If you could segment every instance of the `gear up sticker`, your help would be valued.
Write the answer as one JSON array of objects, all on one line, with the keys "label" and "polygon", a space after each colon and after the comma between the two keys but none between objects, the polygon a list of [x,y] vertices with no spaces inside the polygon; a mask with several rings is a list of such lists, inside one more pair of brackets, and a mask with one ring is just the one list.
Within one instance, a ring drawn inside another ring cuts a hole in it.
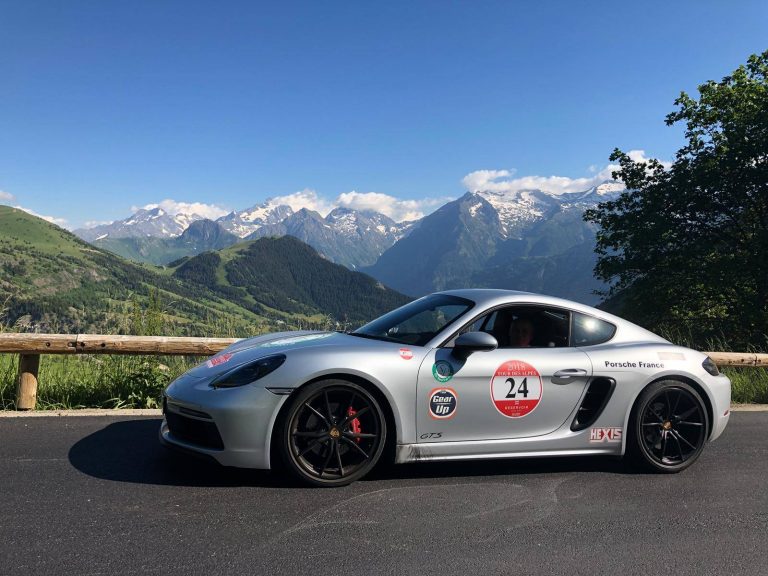
[{"label": "gear up sticker", "polygon": [[430,392],[429,403],[429,413],[432,418],[437,419],[447,419],[451,418],[455,415],[458,401],[456,392],[450,388],[435,388]]},{"label": "gear up sticker", "polygon": [[541,377],[537,369],[525,362],[517,360],[510,360],[498,367],[490,383],[491,398],[497,410],[504,416],[510,418],[516,418],[523,417],[531,413],[539,405],[542,395],[543,389]]}]

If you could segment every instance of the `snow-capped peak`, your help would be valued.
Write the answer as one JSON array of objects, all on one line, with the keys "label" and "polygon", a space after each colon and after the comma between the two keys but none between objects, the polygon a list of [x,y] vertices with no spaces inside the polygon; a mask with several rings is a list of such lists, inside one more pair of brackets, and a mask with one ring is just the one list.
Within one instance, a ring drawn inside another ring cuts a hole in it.
[{"label": "snow-capped peak", "polygon": [[561,209],[583,209],[587,205],[596,204],[624,190],[623,184],[613,181],[606,181],[585,191],[557,193],[535,189],[528,190],[492,191],[477,190],[475,194],[483,198],[491,204],[498,214],[506,235],[510,237],[516,236],[518,232],[533,223],[546,217],[551,211]]},{"label": "snow-capped peak", "polygon": [[614,181],[607,181],[595,187],[595,193],[600,196],[611,195],[625,190],[625,187],[623,183]]},{"label": "snow-capped peak", "polygon": [[194,221],[204,218],[198,214],[178,214],[172,215],[159,207],[149,209],[140,209],[126,219],[95,227],[76,231],[79,236],[88,241],[94,241],[108,237],[113,238],[136,237],[153,237],[170,238],[178,236]]},{"label": "snow-capped peak", "polygon": [[557,201],[553,196],[546,194],[539,190],[521,190],[508,192],[490,191],[479,191],[474,193],[487,201],[496,211],[506,235],[513,236],[516,230],[543,217],[547,207]]},{"label": "snow-capped peak", "polygon": [[217,220],[226,230],[240,237],[245,237],[251,234],[263,226],[281,223],[286,218],[294,213],[291,207],[277,202],[273,199],[269,199],[264,202],[241,211],[234,211],[222,217]]}]

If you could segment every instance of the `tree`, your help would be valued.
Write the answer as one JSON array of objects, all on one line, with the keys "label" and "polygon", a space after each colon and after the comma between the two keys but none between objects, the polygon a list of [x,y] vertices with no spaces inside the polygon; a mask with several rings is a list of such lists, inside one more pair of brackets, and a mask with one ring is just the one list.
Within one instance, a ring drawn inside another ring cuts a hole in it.
[{"label": "tree", "polygon": [[750,57],[747,63],[719,82],[709,81],[698,87],[698,101],[684,92],[674,101],[678,109],[666,117],[667,126],[684,121],[686,143],[677,153],[671,166],[665,167],[659,161],[638,162],[616,148],[610,158],[621,167],[612,175],[628,187],[617,200],[603,203],[585,213],[585,220],[598,224],[596,275],[608,283],[606,304],[631,319],[660,332],[684,334],[703,347],[709,338],[720,337],[733,347],[764,346],[768,332],[768,82],[768,51]]}]

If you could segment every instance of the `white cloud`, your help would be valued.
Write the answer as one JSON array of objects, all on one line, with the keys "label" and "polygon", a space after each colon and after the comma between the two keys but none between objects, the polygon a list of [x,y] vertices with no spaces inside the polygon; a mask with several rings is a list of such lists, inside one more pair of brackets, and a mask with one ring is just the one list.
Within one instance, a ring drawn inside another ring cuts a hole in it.
[{"label": "white cloud", "polygon": [[113,223],[115,221],[109,220],[89,220],[83,223],[83,228],[88,229],[103,225],[108,225]]},{"label": "white cloud", "polygon": [[64,228],[67,228],[67,221],[66,219],[49,216],[42,215],[30,209],[19,206],[14,206],[14,208],[21,210],[46,221],[57,225]]},{"label": "white cloud", "polygon": [[427,198],[416,200],[403,200],[390,195],[376,192],[363,192],[353,191],[339,194],[334,200],[330,200],[320,195],[313,189],[306,188],[291,194],[273,197],[268,200],[269,205],[289,205],[295,212],[303,208],[318,212],[324,217],[335,208],[342,207],[357,210],[370,210],[382,213],[396,221],[412,220],[420,218],[453,199],[449,197],[437,198]]},{"label": "white cloud", "polygon": [[131,209],[133,213],[140,208],[147,210],[151,210],[159,207],[167,213],[172,215],[181,214],[185,214],[190,215],[195,214],[202,217],[214,220],[229,213],[230,211],[218,205],[195,202],[181,202],[171,199],[165,199],[158,203],[148,204],[142,207],[132,206]]},{"label": "white cloud", "polygon": [[[306,188],[293,193],[269,198],[267,202],[270,206],[285,205],[290,206],[295,212],[304,208],[318,212],[324,217],[336,207],[344,207],[359,210],[373,210],[384,214],[396,221],[412,220],[420,218],[453,199],[449,197],[412,200],[404,200],[382,193],[353,191],[341,194],[333,200],[323,197],[314,189]],[[167,199],[157,203],[153,203],[142,206],[132,206],[130,211],[134,212],[140,209],[151,210],[159,207],[169,214],[196,214],[213,220],[230,212],[224,208],[214,204],[180,202],[172,199]],[[111,222],[95,221],[85,222],[85,227],[89,228]]]},{"label": "white cloud", "polygon": [[[478,170],[466,175],[462,181],[468,191],[484,191],[516,193],[522,190],[538,189],[551,194],[560,194],[585,191],[607,180],[612,180],[612,172],[620,169],[618,164],[610,164],[602,168],[592,165],[588,169],[592,176],[577,178],[573,178],[562,176],[539,176],[535,175],[518,177],[512,177],[516,174],[514,170]],[[637,162],[647,162],[649,159],[643,150],[632,150],[627,153],[630,158]],[[666,169],[672,164],[668,162],[661,162]]]},{"label": "white cloud", "polygon": [[371,210],[382,213],[396,221],[413,220],[418,219],[431,212],[454,198],[426,198],[418,200],[402,200],[386,194],[374,192],[363,193],[355,191],[339,194],[336,200],[336,205],[357,210]]},{"label": "white cloud", "polygon": [[335,207],[334,203],[330,202],[323,198],[314,190],[307,188],[291,194],[270,198],[269,203],[273,205],[289,205],[294,211],[298,211],[304,208],[315,211],[325,216]]},{"label": "white cloud", "polygon": [[2,190],[0,190],[0,201],[11,201],[15,200],[15,196],[11,194]]}]

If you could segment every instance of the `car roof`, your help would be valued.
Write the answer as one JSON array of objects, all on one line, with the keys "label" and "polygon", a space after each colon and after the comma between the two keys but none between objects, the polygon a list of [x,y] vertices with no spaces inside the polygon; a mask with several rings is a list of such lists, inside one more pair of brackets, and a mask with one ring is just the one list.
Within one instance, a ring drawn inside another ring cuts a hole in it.
[{"label": "car roof", "polygon": [[529,292],[500,289],[460,289],[442,291],[438,293],[470,299],[482,307],[508,303],[533,303],[564,307],[579,310],[598,315],[610,315],[598,309],[576,302],[556,297]]},{"label": "car roof", "polygon": [[[561,298],[528,292],[500,289],[477,289],[462,289],[441,291],[437,293],[455,296],[471,300],[476,303],[475,310],[483,310],[506,304],[532,304],[552,306],[564,308],[587,314],[614,324],[619,330],[612,342],[640,340],[665,341],[664,339],[653,333],[624,319],[599,309],[583,304]],[[453,325],[449,329],[456,329]]]}]

